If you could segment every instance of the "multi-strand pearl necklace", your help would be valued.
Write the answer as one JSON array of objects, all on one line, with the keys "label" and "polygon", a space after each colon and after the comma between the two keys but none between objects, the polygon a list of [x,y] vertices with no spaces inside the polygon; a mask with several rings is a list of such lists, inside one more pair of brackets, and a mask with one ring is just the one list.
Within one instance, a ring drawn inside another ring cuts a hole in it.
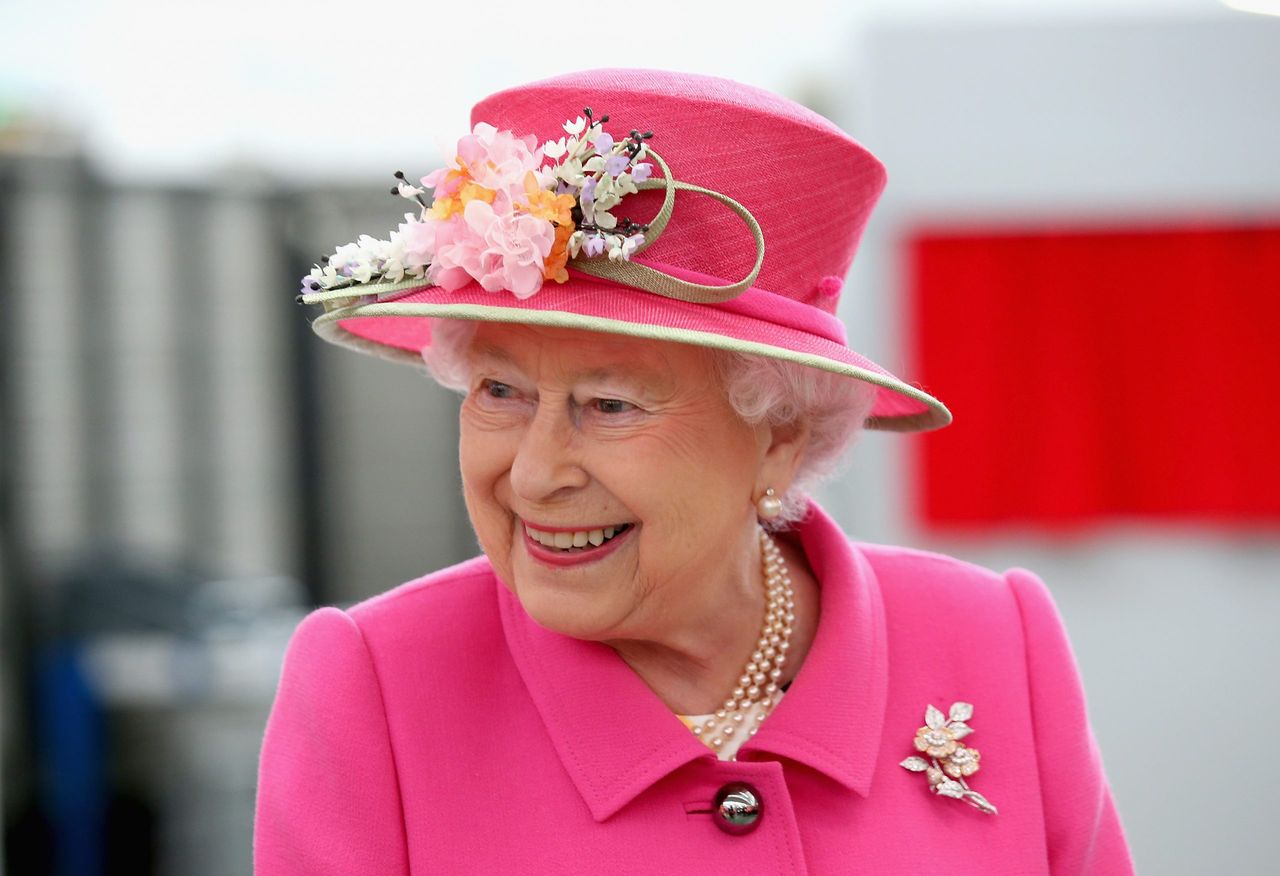
[{"label": "multi-strand pearl necklace", "polygon": [[737,684],[720,709],[703,723],[694,723],[690,730],[717,751],[738,733],[753,736],[781,697],[779,686],[787,659],[794,620],[794,594],[786,564],[779,548],[763,527],[756,526],[761,550],[767,605],[761,634]]}]

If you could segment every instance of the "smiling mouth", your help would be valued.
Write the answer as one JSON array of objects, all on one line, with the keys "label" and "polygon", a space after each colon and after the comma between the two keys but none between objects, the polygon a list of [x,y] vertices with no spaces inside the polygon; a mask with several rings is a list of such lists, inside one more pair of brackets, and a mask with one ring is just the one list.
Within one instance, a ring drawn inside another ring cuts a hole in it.
[{"label": "smiling mouth", "polygon": [[574,531],[544,532],[525,524],[525,532],[530,538],[546,548],[568,554],[590,552],[631,528],[633,524],[624,523],[618,525],[589,530]]}]

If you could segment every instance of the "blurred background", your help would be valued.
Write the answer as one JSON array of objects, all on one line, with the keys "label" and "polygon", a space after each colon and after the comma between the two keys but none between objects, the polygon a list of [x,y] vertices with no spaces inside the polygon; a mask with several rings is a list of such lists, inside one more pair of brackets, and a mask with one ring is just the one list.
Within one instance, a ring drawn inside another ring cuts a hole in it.
[{"label": "blurred background", "polygon": [[393,229],[404,207],[386,193],[395,169],[419,177],[447,158],[475,100],[513,84],[590,66],[650,66],[723,75],[784,94],[832,118],[886,161],[891,180],[850,275],[841,310],[854,347],[941,397],[956,415],[953,427],[918,437],[867,433],[821,499],[855,538],[940,550],[993,568],[1030,567],[1047,581],[1069,626],[1093,720],[1138,868],[1147,873],[1274,873],[1278,772],[1264,743],[1280,720],[1280,475],[1275,387],[1280,384],[1280,24],[1280,3],[1206,0],[766,2],[587,5],[360,3],[7,0],[0,68],[0,678],[5,874],[249,874],[256,758],[287,638],[314,605],[347,605],[476,552],[456,481],[455,398],[409,370],[324,345],[293,301],[299,275],[338,243]]}]

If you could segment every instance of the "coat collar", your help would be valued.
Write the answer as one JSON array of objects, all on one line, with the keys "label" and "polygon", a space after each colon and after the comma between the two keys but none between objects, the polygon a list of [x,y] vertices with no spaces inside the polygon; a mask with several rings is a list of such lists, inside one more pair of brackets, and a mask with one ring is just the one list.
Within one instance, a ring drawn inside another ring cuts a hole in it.
[{"label": "coat collar", "polygon": [[[785,757],[820,772],[860,795],[867,796],[879,748],[887,691],[887,650],[885,620],[879,585],[868,562],[821,507],[811,502],[809,514],[795,530],[820,586],[821,613],[813,644],[785,697],[738,755],[740,760],[758,759],[752,753]],[[691,760],[714,757],[608,645],[567,637],[538,626],[502,582],[496,582],[504,631],[514,660],[563,764],[597,823],[608,818],[657,781]]]}]

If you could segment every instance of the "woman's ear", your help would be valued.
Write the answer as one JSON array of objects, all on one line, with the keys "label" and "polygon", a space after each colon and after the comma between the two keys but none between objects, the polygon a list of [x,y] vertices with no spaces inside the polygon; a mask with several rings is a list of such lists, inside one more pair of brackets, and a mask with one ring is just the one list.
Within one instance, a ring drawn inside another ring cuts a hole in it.
[{"label": "woman's ear", "polygon": [[777,494],[783,494],[790,486],[809,442],[810,428],[806,419],[802,419],[782,425],[762,423],[757,427],[762,452],[755,493],[762,494],[766,488],[772,487]]}]

